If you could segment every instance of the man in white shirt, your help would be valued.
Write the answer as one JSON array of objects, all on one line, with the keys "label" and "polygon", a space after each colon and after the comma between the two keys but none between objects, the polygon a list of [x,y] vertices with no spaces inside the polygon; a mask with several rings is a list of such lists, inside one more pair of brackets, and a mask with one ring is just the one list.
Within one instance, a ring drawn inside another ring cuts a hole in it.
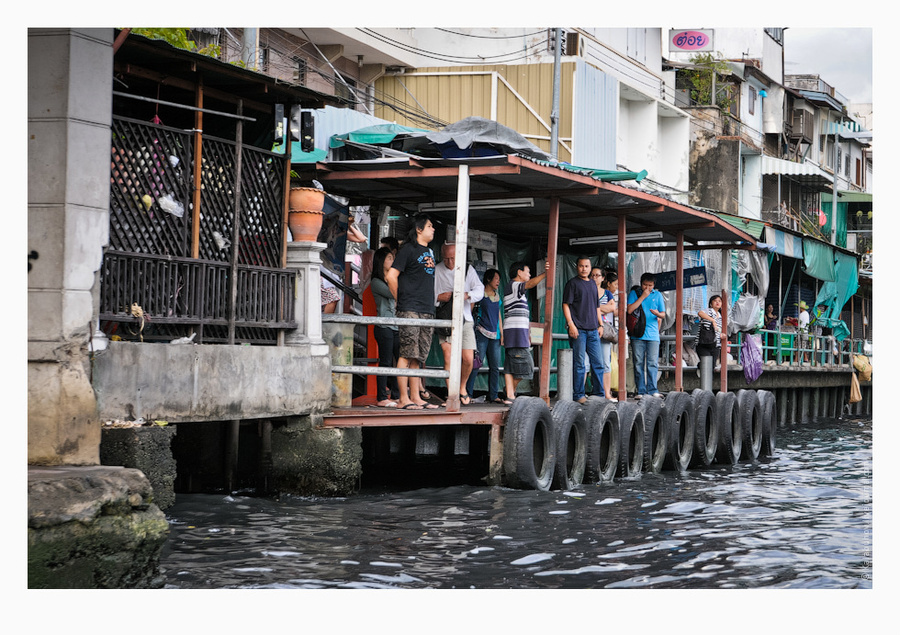
[{"label": "man in white shirt", "polygon": [[[484,296],[484,287],[473,267],[467,265],[463,291],[463,299],[462,351],[460,381],[460,404],[465,405],[471,404],[471,396],[466,393],[466,382],[472,370],[476,343],[473,317],[471,309],[472,304],[480,301]],[[454,281],[455,253],[455,243],[444,243],[441,250],[442,260],[435,268],[435,296],[437,304],[452,301]],[[444,359],[444,368],[449,372],[451,357],[451,336],[438,335]],[[449,378],[447,384],[449,390]]]},{"label": "man in white shirt", "polygon": [[810,316],[808,310],[808,306],[805,301],[801,300],[798,304],[799,309],[798,318],[798,329],[800,350],[804,352],[800,355],[803,363],[807,363],[809,360],[807,348],[809,347],[809,328]]}]

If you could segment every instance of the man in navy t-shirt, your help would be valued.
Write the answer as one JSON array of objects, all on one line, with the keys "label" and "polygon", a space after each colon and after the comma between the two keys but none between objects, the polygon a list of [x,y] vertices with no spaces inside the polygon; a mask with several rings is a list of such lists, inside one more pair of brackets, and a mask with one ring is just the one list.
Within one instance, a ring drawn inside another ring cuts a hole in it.
[{"label": "man in navy t-shirt", "polygon": [[604,374],[600,346],[600,322],[599,293],[596,283],[590,279],[591,265],[590,258],[580,257],[576,260],[577,276],[569,280],[564,288],[562,306],[567,325],[570,345],[573,350],[573,399],[581,403],[586,402],[585,389],[586,370],[585,365],[585,352],[596,377],[602,378]]},{"label": "man in navy t-shirt", "polygon": [[[393,263],[386,276],[386,281],[391,292],[397,300],[396,313],[397,318],[428,319],[434,318],[434,281],[435,261],[434,254],[429,245],[435,235],[432,221],[426,216],[418,216],[409,234],[409,239],[401,246]],[[400,343],[397,368],[424,368],[432,340],[433,327],[399,325],[398,332]],[[436,409],[436,405],[427,403],[421,396],[421,379],[417,377],[398,376],[399,394],[398,407],[411,410]]]}]

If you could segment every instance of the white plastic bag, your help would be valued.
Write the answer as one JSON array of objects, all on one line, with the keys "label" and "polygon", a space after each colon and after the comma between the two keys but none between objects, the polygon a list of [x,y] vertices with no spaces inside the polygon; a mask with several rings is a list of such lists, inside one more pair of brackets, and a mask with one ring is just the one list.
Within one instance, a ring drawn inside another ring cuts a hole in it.
[{"label": "white plastic bag", "polygon": [[157,200],[161,209],[166,212],[180,218],[183,217],[184,211],[184,207],[180,202],[176,201],[170,192]]}]

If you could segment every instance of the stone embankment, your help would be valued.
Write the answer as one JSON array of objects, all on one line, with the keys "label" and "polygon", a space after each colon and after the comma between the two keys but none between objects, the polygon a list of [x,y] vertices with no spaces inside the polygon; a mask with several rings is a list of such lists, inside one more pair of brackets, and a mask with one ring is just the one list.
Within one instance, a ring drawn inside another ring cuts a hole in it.
[{"label": "stone embankment", "polygon": [[159,569],[160,553],[168,535],[168,524],[163,513],[153,501],[153,489],[148,479],[137,469],[104,466],[28,467],[28,588],[160,588],[165,583]]}]

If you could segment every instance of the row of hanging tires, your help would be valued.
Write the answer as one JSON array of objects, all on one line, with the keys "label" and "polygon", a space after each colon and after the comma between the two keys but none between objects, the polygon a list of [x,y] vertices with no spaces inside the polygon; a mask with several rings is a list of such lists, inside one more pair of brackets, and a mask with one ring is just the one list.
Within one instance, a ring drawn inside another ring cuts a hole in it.
[{"label": "row of hanging tires", "polygon": [[505,485],[520,489],[572,489],[584,483],[610,482],[616,478],[638,478],[642,472],[680,471],[717,464],[731,465],[774,454],[777,422],[774,393],[762,390],[745,390],[714,393],[697,389],[693,393],[671,392],[664,398],[646,396],[636,402],[619,402],[591,396],[584,405],[571,401],[559,401],[551,410],[542,399],[535,397],[518,397],[510,408],[503,438],[503,471]]}]

